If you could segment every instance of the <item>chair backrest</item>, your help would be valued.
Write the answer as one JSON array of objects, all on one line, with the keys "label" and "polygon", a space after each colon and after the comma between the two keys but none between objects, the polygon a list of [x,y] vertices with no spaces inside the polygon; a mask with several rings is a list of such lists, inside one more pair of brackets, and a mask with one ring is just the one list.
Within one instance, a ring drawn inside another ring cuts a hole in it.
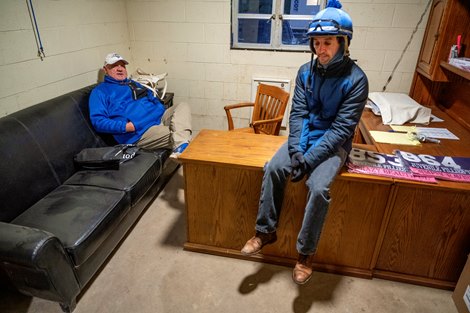
[{"label": "chair backrest", "polygon": [[278,135],[280,131],[282,121],[290,94],[279,87],[259,83],[253,111],[252,122],[260,120],[267,120],[282,117],[278,123],[271,123],[260,125],[259,130],[263,133],[273,135]]}]

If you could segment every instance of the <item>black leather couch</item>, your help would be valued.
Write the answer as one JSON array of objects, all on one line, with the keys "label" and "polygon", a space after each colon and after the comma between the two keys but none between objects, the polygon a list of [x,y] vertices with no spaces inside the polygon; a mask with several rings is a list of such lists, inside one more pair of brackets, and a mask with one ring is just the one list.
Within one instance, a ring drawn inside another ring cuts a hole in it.
[{"label": "black leather couch", "polygon": [[84,148],[105,146],[115,144],[110,136],[101,136],[94,131],[89,121],[88,100],[92,85],[0,118],[0,147],[1,151],[0,172],[1,177],[0,198],[0,269],[14,287],[24,294],[59,302],[64,311],[73,311],[77,296],[103,264],[145,209],[163,187],[178,167],[177,163],[167,158],[170,151],[142,152],[133,159],[122,164],[118,170],[77,170],[73,157]]}]

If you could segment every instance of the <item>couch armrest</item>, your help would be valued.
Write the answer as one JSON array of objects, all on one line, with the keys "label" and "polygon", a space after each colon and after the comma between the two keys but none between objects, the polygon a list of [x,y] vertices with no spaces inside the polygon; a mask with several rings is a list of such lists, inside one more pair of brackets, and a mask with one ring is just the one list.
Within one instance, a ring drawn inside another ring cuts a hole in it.
[{"label": "couch armrest", "polygon": [[73,307],[75,303],[75,299],[81,289],[75,276],[73,266],[59,239],[48,232],[28,227],[7,223],[0,222],[0,265],[5,271],[17,289],[21,292],[28,295],[44,298],[61,303],[61,305]]}]

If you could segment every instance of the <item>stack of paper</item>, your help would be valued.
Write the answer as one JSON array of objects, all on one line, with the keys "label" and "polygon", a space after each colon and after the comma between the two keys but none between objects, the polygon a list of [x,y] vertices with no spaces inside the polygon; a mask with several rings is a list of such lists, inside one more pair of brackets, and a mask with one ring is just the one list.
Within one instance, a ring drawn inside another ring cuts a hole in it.
[{"label": "stack of paper", "polygon": [[447,180],[455,181],[470,182],[470,158],[456,157],[445,156],[417,155],[409,152],[399,151],[395,151],[396,154],[402,162],[413,174]]},{"label": "stack of paper", "polygon": [[470,58],[467,58],[464,57],[460,58],[453,58],[449,59],[449,64],[450,64],[463,70],[466,71],[470,72]]},{"label": "stack of paper", "polygon": [[424,176],[412,173],[402,162],[400,158],[395,155],[390,155],[353,148],[349,155],[348,162],[346,163],[349,172],[374,175],[401,179],[418,181],[432,183],[436,183],[436,180],[432,177]]},{"label": "stack of paper", "polygon": [[462,182],[470,182],[470,158],[445,156],[419,155],[403,151],[395,151],[395,155],[390,155],[353,148],[346,163],[349,172],[375,175],[410,180],[432,183],[436,183],[436,179],[448,180]]}]

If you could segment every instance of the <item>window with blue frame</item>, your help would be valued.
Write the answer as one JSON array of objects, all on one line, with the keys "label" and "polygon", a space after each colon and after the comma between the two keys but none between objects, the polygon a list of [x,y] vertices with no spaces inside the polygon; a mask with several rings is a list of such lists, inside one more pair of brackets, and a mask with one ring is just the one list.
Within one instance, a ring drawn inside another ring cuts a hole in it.
[{"label": "window with blue frame", "polygon": [[232,0],[232,48],[256,49],[279,50],[297,50],[299,51],[308,50],[308,39],[306,35],[307,28],[313,17],[322,7],[324,0]]}]

